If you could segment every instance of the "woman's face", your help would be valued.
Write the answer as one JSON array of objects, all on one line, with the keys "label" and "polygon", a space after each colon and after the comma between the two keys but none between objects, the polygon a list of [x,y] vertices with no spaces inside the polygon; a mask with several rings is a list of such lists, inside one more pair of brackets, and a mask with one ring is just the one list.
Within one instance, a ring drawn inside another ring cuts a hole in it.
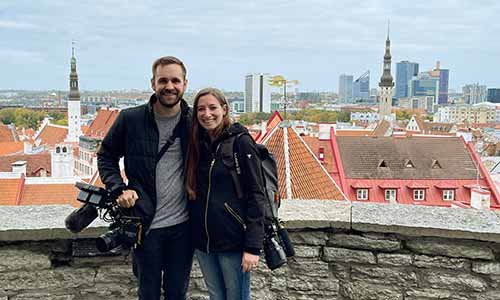
[{"label": "woman's face", "polygon": [[223,118],[227,112],[227,108],[224,104],[224,108],[213,95],[208,94],[203,96],[198,99],[197,116],[198,121],[201,126],[208,131],[209,134],[213,133],[215,129],[216,129],[222,124]]}]

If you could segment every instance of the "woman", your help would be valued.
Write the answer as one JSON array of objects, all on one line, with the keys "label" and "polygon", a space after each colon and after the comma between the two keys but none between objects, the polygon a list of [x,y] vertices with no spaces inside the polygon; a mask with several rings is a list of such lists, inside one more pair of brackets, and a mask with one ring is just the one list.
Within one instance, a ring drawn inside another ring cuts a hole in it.
[{"label": "woman", "polygon": [[[264,235],[262,206],[264,197],[260,159],[254,141],[243,126],[230,120],[228,103],[223,93],[217,89],[207,88],[200,91],[195,97],[193,112],[194,113],[186,174],[188,195],[190,200],[190,208],[195,250],[211,300],[250,300],[250,273],[258,264]],[[230,173],[221,160],[220,145],[226,138],[241,134],[235,141],[235,145],[241,170],[240,181],[244,196],[241,200],[237,198],[233,180]]]}]

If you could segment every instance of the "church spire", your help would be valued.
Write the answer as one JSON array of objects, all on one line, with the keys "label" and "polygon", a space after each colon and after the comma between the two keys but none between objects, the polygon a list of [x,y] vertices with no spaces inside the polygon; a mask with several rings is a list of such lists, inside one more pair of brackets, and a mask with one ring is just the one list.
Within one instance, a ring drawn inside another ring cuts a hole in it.
[{"label": "church spire", "polygon": [[69,101],[80,101],[80,95],[78,85],[78,77],[76,69],[76,64],[75,49],[74,45],[75,43],[76,42],[72,41],[72,54],[71,61],[70,84]]},{"label": "church spire", "polygon": [[387,36],[385,49],[384,60],[383,70],[383,74],[380,81],[379,86],[383,86],[390,87],[394,86],[393,78],[391,74],[391,62],[390,41],[390,35],[389,37],[390,29],[390,25],[388,22]]}]

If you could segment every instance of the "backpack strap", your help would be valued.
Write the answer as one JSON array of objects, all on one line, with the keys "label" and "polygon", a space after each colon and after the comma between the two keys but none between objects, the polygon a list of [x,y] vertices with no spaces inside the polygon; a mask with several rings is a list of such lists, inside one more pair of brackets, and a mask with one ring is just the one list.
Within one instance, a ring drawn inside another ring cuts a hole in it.
[{"label": "backpack strap", "polygon": [[222,142],[221,147],[222,161],[225,166],[229,171],[233,180],[234,186],[236,193],[238,199],[242,199],[244,195],[241,187],[240,178],[241,170],[239,162],[238,151],[235,151],[234,146],[236,138],[237,140],[241,136],[247,133],[240,133],[230,137]]},{"label": "backpack strap", "polygon": [[180,135],[181,125],[180,126],[181,122],[179,119],[179,121],[174,128],[171,135],[163,146],[159,152],[156,157],[156,163],[158,163],[161,159],[162,157],[168,149],[168,148],[174,144],[176,137],[177,139]]}]

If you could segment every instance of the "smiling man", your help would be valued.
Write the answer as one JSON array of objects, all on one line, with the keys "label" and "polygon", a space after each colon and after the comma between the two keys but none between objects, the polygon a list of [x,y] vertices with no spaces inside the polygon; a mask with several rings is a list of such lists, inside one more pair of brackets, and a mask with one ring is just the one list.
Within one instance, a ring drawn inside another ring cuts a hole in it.
[{"label": "smiling man", "polygon": [[[191,110],[182,98],[187,86],[186,68],[180,60],[171,56],[159,58],[153,63],[151,85],[154,92],[147,104],[123,110],[104,139],[97,154],[100,175],[107,189],[119,195],[116,201],[132,215],[141,217],[143,227],[141,241],[134,249],[134,272],[139,282],[139,300],[159,300],[162,288],[166,299],[185,299],[192,262],[193,250],[189,233],[189,219],[184,182],[184,164],[187,148],[191,115]],[[119,161],[123,156],[128,184],[125,184],[120,172]]]}]

